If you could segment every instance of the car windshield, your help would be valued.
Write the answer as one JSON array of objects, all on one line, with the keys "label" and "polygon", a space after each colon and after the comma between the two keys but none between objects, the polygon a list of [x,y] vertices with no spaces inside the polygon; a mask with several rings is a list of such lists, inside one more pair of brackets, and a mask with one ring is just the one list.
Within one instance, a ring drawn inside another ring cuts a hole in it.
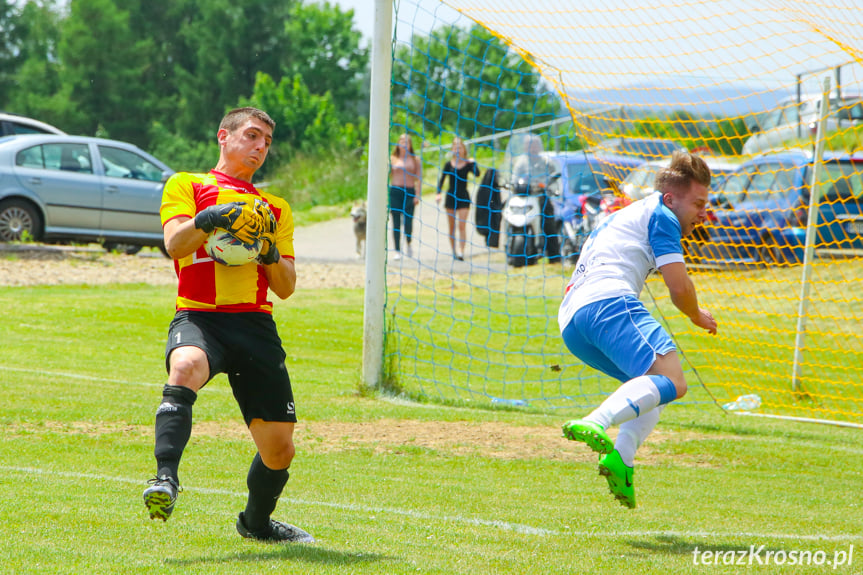
[{"label": "car windshield", "polygon": [[[819,184],[819,190],[823,202],[831,203],[838,201],[847,201],[851,198],[858,203],[863,203],[863,162],[833,162],[824,162]],[[811,177],[811,167],[807,167],[806,177],[807,182]]]},{"label": "car windshield", "polygon": [[605,175],[592,171],[590,164],[571,164],[567,166],[568,192],[574,194],[598,195],[604,190],[608,190],[609,186]]}]

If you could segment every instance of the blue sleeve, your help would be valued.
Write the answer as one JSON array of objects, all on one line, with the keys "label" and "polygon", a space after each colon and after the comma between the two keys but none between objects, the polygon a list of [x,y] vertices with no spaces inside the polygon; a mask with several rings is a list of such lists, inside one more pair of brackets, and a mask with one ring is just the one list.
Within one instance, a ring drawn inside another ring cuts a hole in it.
[{"label": "blue sleeve", "polygon": [[681,244],[682,232],[680,224],[677,218],[672,211],[663,204],[661,202],[654,211],[650,218],[648,226],[648,240],[654,255],[657,260],[663,256],[673,254],[683,254],[683,249]]}]

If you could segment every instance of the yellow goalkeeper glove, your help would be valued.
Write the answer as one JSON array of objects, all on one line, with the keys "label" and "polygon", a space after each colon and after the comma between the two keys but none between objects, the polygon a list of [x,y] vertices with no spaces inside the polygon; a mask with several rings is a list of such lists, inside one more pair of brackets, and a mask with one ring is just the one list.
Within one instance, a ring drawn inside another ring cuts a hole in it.
[{"label": "yellow goalkeeper glove", "polygon": [[245,243],[251,243],[260,238],[264,224],[260,214],[249,205],[244,202],[232,202],[210,206],[197,213],[195,217],[195,227],[207,233],[211,233],[215,228],[221,228],[228,231],[241,241]]},{"label": "yellow goalkeeper glove", "polygon": [[255,210],[261,218],[263,225],[261,236],[262,247],[257,259],[261,264],[270,265],[278,262],[281,257],[276,245],[276,232],[278,223],[276,218],[272,211],[266,203],[258,199],[255,203]]}]

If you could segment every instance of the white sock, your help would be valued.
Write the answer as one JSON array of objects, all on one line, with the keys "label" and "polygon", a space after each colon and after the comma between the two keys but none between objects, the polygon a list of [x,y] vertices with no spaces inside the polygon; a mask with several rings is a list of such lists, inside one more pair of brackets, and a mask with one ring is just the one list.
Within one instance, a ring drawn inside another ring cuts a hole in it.
[{"label": "white sock", "polygon": [[652,410],[661,404],[667,403],[676,398],[676,390],[671,380],[664,376],[650,375],[645,375],[630,380],[624,383],[614,392],[597,408],[583,419],[599,424],[606,429],[613,425],[617,425],[633,419]]},{"label": "white sock", "polygon": [[665,406],[661,405],[656,408],[642,414],[638,417],[620,425],[619,432],[615,440],[614,447],[619,453],[623,462],[628,466],[632,467],[634,463],[634,457],[637,450],[647,437],[652,431],[659,420],[661,413]]}]

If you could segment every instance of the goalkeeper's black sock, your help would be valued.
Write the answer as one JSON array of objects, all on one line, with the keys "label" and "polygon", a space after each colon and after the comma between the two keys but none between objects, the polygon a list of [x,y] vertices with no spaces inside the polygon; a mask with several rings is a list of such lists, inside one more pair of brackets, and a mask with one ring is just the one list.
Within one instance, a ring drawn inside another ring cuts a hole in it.
[{"label": "goalkeeper's black sock", "polygon": [[179,483],[178,470],[180,460],[191,433],[192,425],[192,407],[197,397],[196,393],[190,389],[180,386],[166,385],[163,390],[162,402],[156,412],[155,431],[155,456],[157,464],[157,476],[167,475]]},{"label": "goalkeeper's black sock", "polygon": [[243,514],[243,522],[250,531],[257,532],[266,529],[269,525],[270,517],[275,509],[279,498],[289,477],[288,469],[273,470],[265,466],[258,452],[253,460],[248,473],[247,482],[249,493],[247,505]]}]

